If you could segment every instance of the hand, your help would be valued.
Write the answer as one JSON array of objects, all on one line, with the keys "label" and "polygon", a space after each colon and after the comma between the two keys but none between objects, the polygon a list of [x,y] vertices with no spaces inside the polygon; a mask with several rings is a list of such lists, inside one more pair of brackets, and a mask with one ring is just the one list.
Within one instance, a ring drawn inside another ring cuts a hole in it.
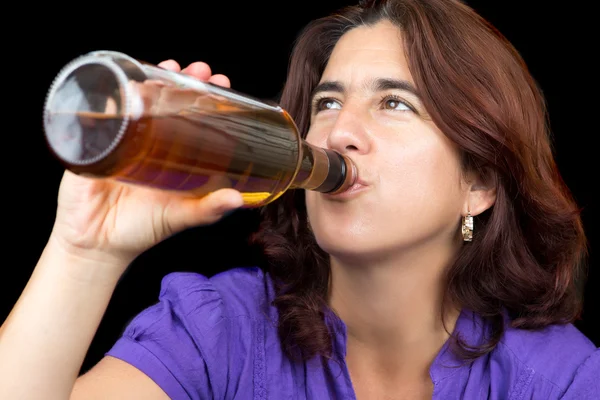
[{"label": "hand", "polygon": [[[158,190],[122,184],[114,180],[89,178],[77,175],[67,170],[64,174],[59,190],[57,216],[51,237],[65,250],[80,257],[101,260],[118,260],[119,268],[130,263],[135,257],[166,238],[184,229],[216,222],[227,212],[243,205],[241,194],[233,189],[220,189],[200,199],[179,196]],[[202,80],[226,87],[230,86],[229,79],[223,75],[212,75],[210,67],[206,64],[199,62],[191,64],[182,71],[176,61],[170,60],[158,64],[163,68],[177,72],[186,73]]]}]

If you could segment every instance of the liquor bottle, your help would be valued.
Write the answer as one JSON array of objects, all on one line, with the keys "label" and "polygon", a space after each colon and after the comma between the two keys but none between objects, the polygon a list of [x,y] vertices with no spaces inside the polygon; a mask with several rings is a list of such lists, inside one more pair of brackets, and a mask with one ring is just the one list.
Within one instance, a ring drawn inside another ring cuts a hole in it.
[{"label": "liquor bottle", "polygon": [[339,193],[352,186],[357,176],[356,168],[350,159],[332,150],[311,145],[302,139],[296,125],[288,113],[277,105],[179,73],[169,71],[119,52],[95,51],[81,56],[71,61],[60,70],[49,89],[44,106],[44,129],[46,141],[52,153],[68,169],[76,174],[103,179],[114,179],[130,184],[177,192],[183,195],[200,197],[221,188],[233,188],[242,193],[246,207],[259,207],[272,202],[289,189],[303,189],[329,193]]}]

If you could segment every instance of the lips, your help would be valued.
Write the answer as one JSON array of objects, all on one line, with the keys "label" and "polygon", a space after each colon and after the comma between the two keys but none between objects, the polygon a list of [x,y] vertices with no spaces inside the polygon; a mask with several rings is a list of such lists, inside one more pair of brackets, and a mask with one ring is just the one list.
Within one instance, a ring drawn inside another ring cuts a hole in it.
[{"label": "lips", "polygon": [[357,197],[364,192],[369,189],[369,184],[360,178],[353,184],[353,185],[346,190],[340,193],[334,194],[325,194],[326,198],[333,200],[350,200]]}]

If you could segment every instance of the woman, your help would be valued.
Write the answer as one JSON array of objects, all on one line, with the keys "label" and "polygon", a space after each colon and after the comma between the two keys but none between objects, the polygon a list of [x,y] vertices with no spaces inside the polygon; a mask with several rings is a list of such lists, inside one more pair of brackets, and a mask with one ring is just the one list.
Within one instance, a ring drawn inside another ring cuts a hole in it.
[{"label": "woman", "polygon": [[[0,331],[1,398],[43,398],[244,399],[351,399],[355,398],[518,399],[599,398],[600,351],[570,324],[581,310],[576,284],[586,244],[577,208],[560,178],[549,147],[543,98],[517,53],[502,36],[463,3],[444,0],[390,0],[351,7],[309,25],[296,44],[282,101],[309,142],[347,154],[358,166],[360,183],[343,195],[330,196],[312,192],[289,193],[265,209],[264,225],[254,240],[263,244],[270,261],[268,269],[233,269],[209,279],[194,273],[173,273],[163,279],[159,302],[136,317],[100,364],[79,378],[77,373],[117,281],[134,258],[164,238],[188,227],[211,223],[242,204],[239,193],[224,189],[198,201],[184,200],[146,189],[121,187],[115,182],[91,181],[66,172],[60,190],[57,218],[50,239],[25,291]],[[228,77],[212,75],[206,64],[194,63],[182,72],[228,87]],[[165,61],[161,67],[179,71],[176,61]]]}]

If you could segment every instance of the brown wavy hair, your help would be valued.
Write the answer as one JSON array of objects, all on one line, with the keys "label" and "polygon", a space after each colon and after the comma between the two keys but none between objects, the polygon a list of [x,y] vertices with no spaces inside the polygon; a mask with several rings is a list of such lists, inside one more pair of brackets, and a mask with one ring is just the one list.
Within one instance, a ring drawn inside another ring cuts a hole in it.
[{"label": "brown wavy hair", "polygon": [[[464,169],[492,174],[497,186],[497,198],[493,208],[476,217],[474,241],[462,247],[457,258],[447,271],[446,290],[447,299],[479,314],[490,324],[491,334],[484,346],[469,348],[457,338],[455,347],[464,359],[472,359],[492,350],[503,335],[504,313],[508,313],[512,326],[525,329],[541,328],[551,324],[571,322],[579,317],[582,307],[580,285],[587,245],[578,208],[562,179],[553,158],[549,125],[543,95],[518,52],[498,30],[462,2],[445,0],[389,0],[385,1],[365,1],[310,23],[299,35],[291,56],[287,80],[280,99],[281,106],[289,111],[304,137],[309,129],[311,92],[318,83],[333,48],[344,33],[355,27],[372,25],[383,19],[393,22],[403,33],[404,47],[413,79],[434,122],[461,150]],[[332,337],[324,321],[330,272],[328,255],[319,247],[308,225],[303,191],[291,191],[262,210],[262,225],[252,240],[264,248],[269,273],[275,282],[277,294],[274,304],[279,311],[279,335],[284,348],[291,357],[331,356]]]}]

